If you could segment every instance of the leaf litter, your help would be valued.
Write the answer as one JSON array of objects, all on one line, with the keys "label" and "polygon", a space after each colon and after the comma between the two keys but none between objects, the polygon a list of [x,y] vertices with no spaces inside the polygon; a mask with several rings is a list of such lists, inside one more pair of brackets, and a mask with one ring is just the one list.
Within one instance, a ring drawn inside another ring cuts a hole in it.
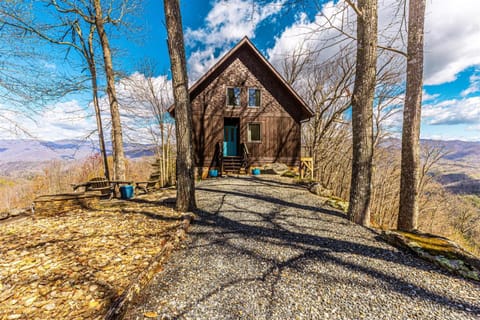
[{"label": "leaf litter", "polygon": [[[122,293],[139,272],[148,266],[151,259],[160,252],[167,238],[174,233],[181,221],[180,215],[171,208],[161,205],[159,199],[166,196],[165,192],[153,194],[131,201],[114,200],[103,203],[101,210],[76,210],[60,215],[48,217],[32,217],[19,221],[0,224],[0,319],[102,319],[111,303]],[[166,197],[175,195],[170,190]]]}]

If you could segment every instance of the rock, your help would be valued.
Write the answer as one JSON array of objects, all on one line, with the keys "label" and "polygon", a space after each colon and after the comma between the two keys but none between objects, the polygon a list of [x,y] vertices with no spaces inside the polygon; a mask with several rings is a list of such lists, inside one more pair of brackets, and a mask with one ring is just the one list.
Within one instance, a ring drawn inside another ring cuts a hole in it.
[{"label": "rock", "polygon": [[416,254],[420,257],[437,265],[455,274],[474,280],[479,281],[480,275],[479,260],[464,250],[455,243],[445,238],[427,234],[422,234],[418,232],[411,233],[396,231],[383,231],[382,236],[387,242],[393,245],[410,251]]},{"label": "rock", "polygon": [[325,188],[319,183],[314,183],[309,189],[309,191],[319,196],[324,197],[330,197],[333,195],[333,191],[329,189]]},{"label": "rock", "polygon": [[89,305],[88,303],[89,308],[93,309],[97,309],[100,305],[100,303],[99,302],[95,300],[93,300],[89,301]]},{"label": "rock", "polygon": [[0,212],[0,220],[6,219],[10,216],[8,211],[4,211]]},{"label": "rock", "polygon": [[298,174],[298,173],[288,170],[290,171],[287,171],[280,175],[283,177],[293,178],[299,175]]},{"label": "rock", "polygon": [[18,216],[26,211],[23,209],[13,209],[9,211],[9,215],[12,217]]},{"label": "rock", "polygon": [[54,310],[56,306],[55,303],[48,303],[50,304],[46,304],[43,308],[48,311]]},{"label": "rock", "polygon": [[148,311],[149,312],[145,312],[144,315],[147,318],[154,318],[158,317],[158,314],[156,312]]},{"label": "rock", "polygon": [[275,163],[265,165],[262,171],[262,173],[267,174],[275,174],[280,175],[288,171],[289,169],[289,167],[287,165],[280,163],[275,162]]},{"label": "rock", "polygon": [[329,198],[325,203],[330,206],[334,208],[338,209],[344,212],[345,213],[347,213],[349,204],[347,201],[344,201],[340,199]]},{"label": "rock", "polygon": [[27,307],[31,306],[35,300],[38,298],[34,296],[35,297],[30,297],[25,300],[24,302],[24,306]]}]

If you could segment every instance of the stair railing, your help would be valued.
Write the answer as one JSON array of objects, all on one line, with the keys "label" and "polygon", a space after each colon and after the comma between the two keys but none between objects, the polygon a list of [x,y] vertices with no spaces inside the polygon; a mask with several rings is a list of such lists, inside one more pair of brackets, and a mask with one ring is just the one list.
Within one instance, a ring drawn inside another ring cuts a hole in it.
[{"label": "stair railing", "polygon": [[217,148],[218,151],[217,156],[217,160],[219,167],[220,171],[220,175],[224,172],[223,155],[223,141],[221,141],[217,143]]},{"label": "stair railing", "polygon": [[241,143],[242,155],[242,163],[241,167],[245,169],[248,167],[249,159],[249,153],[247,145],[245,143]]}]

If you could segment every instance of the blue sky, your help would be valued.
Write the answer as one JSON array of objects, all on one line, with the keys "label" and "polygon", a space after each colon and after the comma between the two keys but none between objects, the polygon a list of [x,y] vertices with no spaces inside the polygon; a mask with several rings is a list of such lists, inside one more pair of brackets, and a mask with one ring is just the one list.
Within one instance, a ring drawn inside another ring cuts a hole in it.
[{"label": "blue sky", "polygon": [[[421,138],[471,140],[480,142],[480,40],[480,4],[475,0],[458,0],[454,2],[442,0],[427,0],[426,30],[425,37],[425,72],[424,101]],[[326,34],[318,33],[313,36],[311,31],[316,29],[326,16],[334,16],[338,9],[339,3],[326,2],[275,0],[266,1],[232,0],[191,1],[183,0],[181,5],[190,80],[198,79],[204,72],[246,34],[275,66],[278,59],[306,40],[320,43]],[[135,74],[142,59],[149,58],[155,60],[158,79],[168,77],[169,62],[163,12],[163,0],[145,0],[143,12],[139,13],[136,22],[144,30],[140,33],[112,40],[113,45],[122,49],[124,53],[114,58],[115,66],[129,74]],[[88,104],[82,98],[69,98],[51,107],[48,112],[39,115],[42,128],[34,129],[34,136],[44,139],[73,138],[85,129],[85,133],[93,127],[93,121],[64,120],[63,115],[73,111],[88,112]],[[379,0],[380,29],[391,21],[394,0]],[[391,31],[386,26],[380,40]],[[401,115],[391,120],[398,125]],[[8,133],[3,133],[3,138],[9,137]],[[77,125],[79,129],[72,130]]]}]

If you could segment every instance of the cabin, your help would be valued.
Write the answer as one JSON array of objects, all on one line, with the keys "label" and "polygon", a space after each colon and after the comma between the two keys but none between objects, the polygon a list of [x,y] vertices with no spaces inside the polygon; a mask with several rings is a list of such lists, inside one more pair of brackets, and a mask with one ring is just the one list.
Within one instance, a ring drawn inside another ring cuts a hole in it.
[{"label": "cabin", "polygon": [[[261,167],[267,164],[277,162],[293,167],[299,167],[301,152],[301,123],[312,117],[313,113],[302,99],[257,49],[246,36],[189,89],[190,98],[192,109],[194,157],[197,176],[205,177],[210,169],[217,169],[222,173],[246,173],[250,168]],[[174,105],[168,110],[174,118]]]}]

